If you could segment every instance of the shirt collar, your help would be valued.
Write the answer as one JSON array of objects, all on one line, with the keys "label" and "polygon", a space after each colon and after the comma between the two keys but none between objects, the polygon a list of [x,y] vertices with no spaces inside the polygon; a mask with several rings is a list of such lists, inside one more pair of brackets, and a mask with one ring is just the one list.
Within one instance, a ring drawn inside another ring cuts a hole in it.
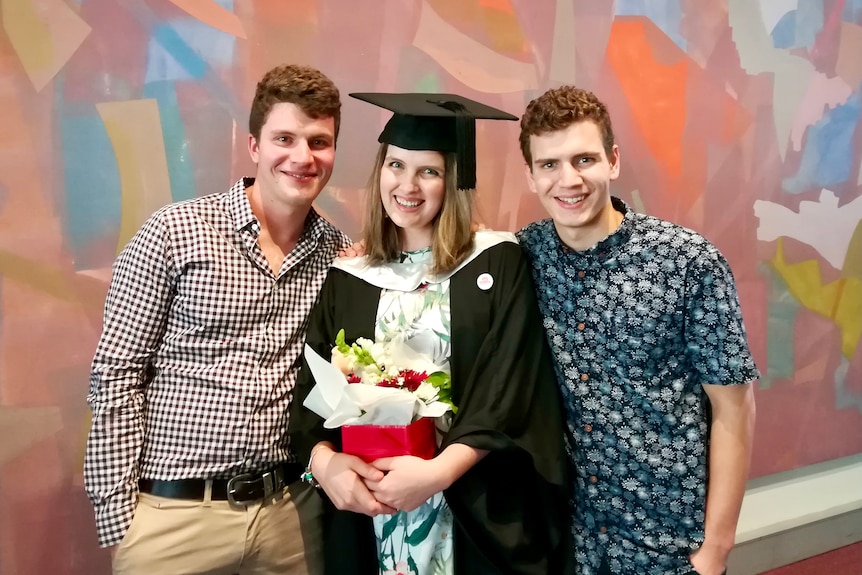
[{"label": "shirt collar", "polygon": [[[245,190],[254,184],[256,178],[248,177],[243,177],[235,183],[228,193],[227,204],[228,211],[233,221],[237,231],[252,227],[255,236],[260,232],[260,224],[253,212]],[[304,223],[304,230],[299,242],[318,238],[325,232],[326,221],[311,207]]]},{"label": "shirt collar", "polygon": [[617,247],[625,243],[631,235],[634,225],[635,214],[623,200],[612,196],[611,201],[613,209],[623,214],[623,219],[617,229],[611,234],[593,246],[585,250],[579,251],[572,250],[560,239],[558,234],[554,231],[557,242],[561,250],[567,253],[589,256],[590,255],[601,255],[606,254]]}]

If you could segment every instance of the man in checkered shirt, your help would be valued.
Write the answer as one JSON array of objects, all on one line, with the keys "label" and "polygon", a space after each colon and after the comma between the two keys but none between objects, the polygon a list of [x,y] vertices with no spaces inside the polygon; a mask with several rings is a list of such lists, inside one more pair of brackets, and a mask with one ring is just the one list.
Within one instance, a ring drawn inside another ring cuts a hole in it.
[{"label": "man in checkered shirt", "polygon": [[94,506],[100,545],[112,548],[114,573],[320,573],[320,497],[300,479],[302,465],[292,460],[287,440],[288,412],[308,318],[332,259],[350,241],[311,208],[332,173],[340,118],[339,91],[327,77],[312,68],[289,65],[270,70],[258,84],[250,115],[249,153],[257,167],[255,178],[242,178],[228,191],[166,206],[149,219],[117,258],[105,307],[103,332],[93,361],[88,399],[93,415],[84,468],[85,486]]}]

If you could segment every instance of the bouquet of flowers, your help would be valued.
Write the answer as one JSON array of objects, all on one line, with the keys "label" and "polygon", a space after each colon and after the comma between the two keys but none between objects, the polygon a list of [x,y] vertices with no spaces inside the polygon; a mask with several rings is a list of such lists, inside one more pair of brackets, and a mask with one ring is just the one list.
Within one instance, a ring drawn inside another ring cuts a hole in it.
[{"label": "bouquet of flowers", "polygon": [[306,345],[305,358],[316,384],[302,404],[325,419],[324,428],[342,428],[342,450],[370,461],[382,457],[411,454],[428,459],[434,456],[436,446],[434,419],[450,411],[458,411],[451,398],[451,379],[447,368],[434,363],[402,342],[375,342],[361,337],[352,344],[346,344],[344,330],[339,330],[331,355],[331,361],[327,362]]}]

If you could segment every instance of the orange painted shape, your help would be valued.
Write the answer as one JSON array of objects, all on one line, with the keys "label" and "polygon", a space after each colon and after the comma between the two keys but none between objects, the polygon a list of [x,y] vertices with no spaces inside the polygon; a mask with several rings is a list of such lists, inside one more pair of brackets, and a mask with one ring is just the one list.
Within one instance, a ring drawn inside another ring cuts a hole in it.
[{"label": "orange painted shape", "polygon": [[686,116],[686,85],[688,78],[688,63],[679,50],[680,58],[667,59],[673,49],[663,43],[673,43],[648,20],[640,17],[617,19],[612,26],[606,53],[607,61],[615,73],[627,100],[636,123],[653,155],[665,173],[677,181],[682,172],[683,138]]},{"label": "orange painted shape", "polygon": [[239,38],[247,38],[245,30],[237,15],[217,4],[212,0],[171,0],[172,3],[184,11],[198,20],[214,28]]},{"label": "orange painted shape", "polygon": [[479,5],[483,8],[497,10],[504,13],[514,15],[515,12],[510,0],[478,0]]}]

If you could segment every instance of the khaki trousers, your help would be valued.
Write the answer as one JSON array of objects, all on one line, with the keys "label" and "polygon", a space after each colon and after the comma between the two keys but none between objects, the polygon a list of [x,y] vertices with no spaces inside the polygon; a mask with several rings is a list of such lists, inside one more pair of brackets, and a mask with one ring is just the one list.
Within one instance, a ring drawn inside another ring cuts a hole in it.
[{"label": "khaki trousers", "polygon": [[296,482],[286,487],[282,498],[240,506],[232,506],[226,501],[195,501],[163,498],[141,492],[132,522],[117,550],[113,562],[113,572],[117,575],[178,575],[182,574],[233,575],[322,575],[323,552],[321,528],[322,504],[320,497],[311,486],[301,482]]}]

